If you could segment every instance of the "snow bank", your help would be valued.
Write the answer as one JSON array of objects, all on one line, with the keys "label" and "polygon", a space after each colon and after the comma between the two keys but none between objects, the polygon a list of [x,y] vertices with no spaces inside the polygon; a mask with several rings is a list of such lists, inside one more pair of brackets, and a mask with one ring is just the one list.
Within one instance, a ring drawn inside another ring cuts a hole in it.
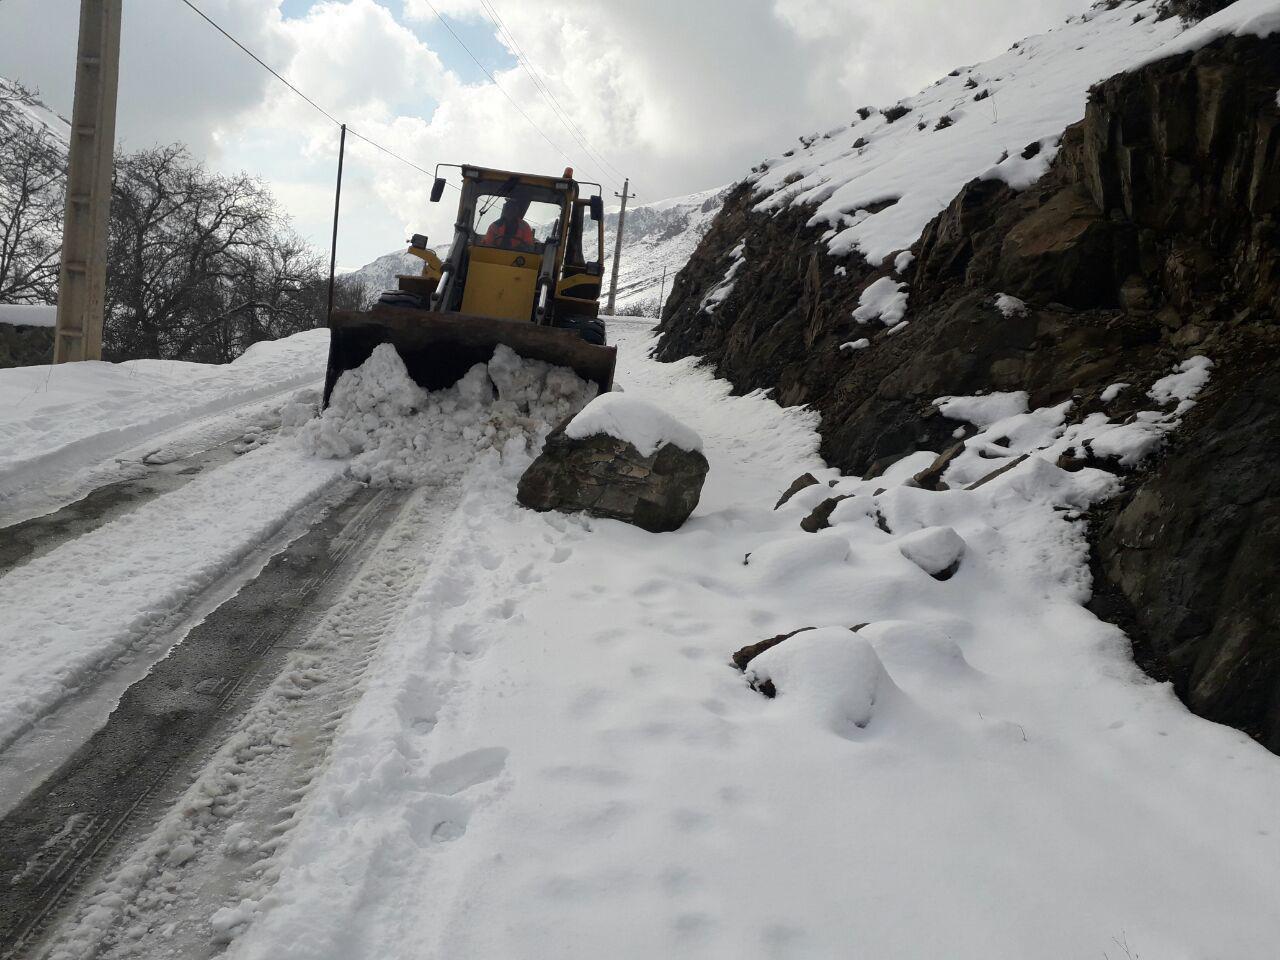
[{"label": "snow bank", "polygon": [[626,394],[610,393],[594,399],[571,420],[564,432],[568,437],[578,439],[603,434],[628,442],[647,458],[663,446],[669,443],[687,451],[701,451],[702,439],[692,430],[653,403]]},{"label": "snow bank", "polygon": [[[914,244],[925,226],[971,178],[997,177],[1020,189],[1037,180],[1056,154],[1062,129],[1083,117],[1089,86],[1154,57],[1169,56],[1175,47],[1166,46],[1186,29],[1176,16],[1158,21],[1156,0],[1140,0],[1136,3],[1100,4],[1051,31],[1016,43],[1005,53],[982,64],[957,70],[923,91],[899,102],[907,113],[892,122],[875,109],[825,137],[805,138],[807,145],[788,156],[770,159],[753,176],[758,198],[756,209],[766,211],[797,205],[815,207],[809,225],[829,227],[825,238],[833,257],[859,252],[873,265]],[[1215,31],[1273,29],[1274,0],[1241,0],[1186,34],[1186,42],[1205,43]],[[886,197],[897,200],[873,215],[867,208]],[[939,130],[938,123],[945,115],[951,121]]]},{"label": "snow bank", "polygon": [[33,326],[52,327],[56,325],[57,306],[51,305],[0,304],[0,323],[10,324],[16,326]]},{"label": "snow bank", "polygon": [[323,378],[328,346],[328,330],[313,330],[275,341],[257,343],[231,364],[220,365],[160,360],[138,360],[119,363],[89,362],[0,369],[0,518],[24,510],[33,499],[57,501],[83,494],[77,478],[82,471],[111,459],[136,444],[172,428],[191,428],[203,419],[221,415],[243,405],[319,383]]},{"label": "snow bank", "polygon": [[568,369],[518,357],[508,346],[499,344],[490,363],[475,365],[455,386],[431,393],[414,383],[394,346],[382,343],[360,368],[345,372],[334,388],[329,405],[320,417],[304,425],[298,434],[303,449],[315,456],[350,460],[349,471],[357,478],[376,485],[404,485],[446,482],[463,474],[479,452],[492,449],[509,458],[519,458],[537,450],[550,429],[583,406],[597,390]]}]

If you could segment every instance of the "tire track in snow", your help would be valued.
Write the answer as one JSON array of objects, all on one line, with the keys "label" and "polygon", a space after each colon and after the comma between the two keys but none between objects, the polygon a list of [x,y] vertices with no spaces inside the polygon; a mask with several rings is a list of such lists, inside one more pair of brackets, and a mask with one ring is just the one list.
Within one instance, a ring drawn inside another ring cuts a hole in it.
[{"label": "tire track in snow", "polygon": [[[409,558],[432,510],[448,512],[449,497],[431,505],[425,493],[414,494],[411,509],[403,510],[409,494],[384,490],[362,492],[271,561],[258,577],[204,621],[145,678],[128,690],[106,725],[59,772],[0,821],[0,873],[7,893],[0,905],[0,942],[8,945],[3,957],[36,956],[31,950],[61,908],[136,826],[162,819],[155,835],[141,835],[137,856],[125,856],[122,870],[107,873],[83,908],[90,920],[72,926],[57,955],[96,953],[138,926],[115,930],[116,917],[103,904],[123,904],[132,893],[142,908],[172,904],[173,895],[148,896],[148,880],[167,884],[173,870],[194,862],[207,837],[226,832],[228,811],[240,809],[252,793],[240,791],[247,772],[274,763],[295,773],[259,779],[274,788],[257,791],[231,853],[242,855],[254,828],[277,834],[315,765],[319,763],[383,629],[398,608],[398,591],[410,589],[420,571]],[[202,762],[219,750],[211,766],[191,785],[190,765]],[[356,563],[375,540],[387,545],[365,564]],[[147,872],[156,843],[163,847],[159,873]],[[348,583],[349,589],[322,620],[313,610],[323,610]],[[263,881],[263,872],[251,863],[245,871],[245,882]],[[261,837],[255,849],[267,855],[274,847]],[[247,710],[244,722],[232,729],[236,714]],[[137,944],[122,949],[125,956],[137,956]],[[247,703],[276,678],[252,706]],[[173,846],[180,834],[188,846]],[[286,810],[282,822],[270,815]]]}]

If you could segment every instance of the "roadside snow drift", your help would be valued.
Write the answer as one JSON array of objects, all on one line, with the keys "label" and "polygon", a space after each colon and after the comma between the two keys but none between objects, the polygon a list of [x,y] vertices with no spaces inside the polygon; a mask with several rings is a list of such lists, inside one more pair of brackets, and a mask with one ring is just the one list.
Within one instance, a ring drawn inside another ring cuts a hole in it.
[{"label": "roadside snow drift", "polygon": [[73,487],[75,474],[166,430],[190,427],[199,419],[218,416],[239,405],[322,382],[328,346],[328,330],[313,330],[281,340],[255,344],[231,364],[218,365],[162,360],[138,360],[116,363],[89,361],[71,364],[22,367],[0,370],[0,520],[24,507],[31,498],[63,483]]}]

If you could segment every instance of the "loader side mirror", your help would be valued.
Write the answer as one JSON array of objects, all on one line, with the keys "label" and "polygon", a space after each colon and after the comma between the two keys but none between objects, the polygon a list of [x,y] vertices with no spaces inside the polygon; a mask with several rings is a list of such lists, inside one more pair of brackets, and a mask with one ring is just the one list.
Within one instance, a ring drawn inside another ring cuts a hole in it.
[{"label": "loader side mirror", "polygon": [[416,249],[423,250],[427,249],[428,240],[428,236],[414,233],[409,242],[411,247]]},{"label": "loader side mirror", "polygon": [[430,195],[430,201],[434,203],[439,201],[443,194],[445,188],[446,182],[444,178],[438,177],[434,181]]},{"label": "loader side mirror", "polygon": [[604,216],[603,205],[603,200],[601,196],[597,195],[589,198],[589,207],[591,219],[596,222],[603,220]]}]

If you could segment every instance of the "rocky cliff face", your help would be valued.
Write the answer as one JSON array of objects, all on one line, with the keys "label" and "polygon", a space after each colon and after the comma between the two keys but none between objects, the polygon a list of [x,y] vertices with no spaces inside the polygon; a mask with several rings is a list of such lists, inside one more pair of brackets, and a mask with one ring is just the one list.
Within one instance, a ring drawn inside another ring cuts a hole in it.
[{"label": "rocky cliff face", "polygon": [[[1015,191],[1000,180],[973,180],[928,226],[910,251],[908,324],[878,337],[872,350],[841,350],[866,332],[852,315],[868,285],[894,272],[856,257],[833,258],[804,206],[757,213],[751,184],[737,186],[673,289],[661,322],[660,358],[702,355],[740,390],[771,387],[782,404],[810,403],[823,414],[824,456],[850,473],[874,474],[908,453],[951,445],[955,422],[941,418],[931,401],[943,395],[1026,389],[1033,407],[1074,399],[1072,418],[1101,411],[1109,384],[1131,385],[1105,408],[1110,417],[1138,411],[1147,388],[1176,362],[1200,353],[1216,363],[1210,385],[1162,453],[1126,476],[1124,494],[1099,507],[1094,518],[1096,609],[1128,627],[1140,663],[1170,680],[1194,711],[1246,730],[1280,753],[1280,635],[1273,562],[1280,544],[1280,486],[1273,463],[1280,449],[1280,376],[1275,371],[1280,325],[1280,36],[1228,38],[1105,81],[1092,91],[1084,119],[1067,130],[1050,171],[1026,190]],[[1007,314],[994,305],[1000,292],[1023,299],[1028,309]]]}]

